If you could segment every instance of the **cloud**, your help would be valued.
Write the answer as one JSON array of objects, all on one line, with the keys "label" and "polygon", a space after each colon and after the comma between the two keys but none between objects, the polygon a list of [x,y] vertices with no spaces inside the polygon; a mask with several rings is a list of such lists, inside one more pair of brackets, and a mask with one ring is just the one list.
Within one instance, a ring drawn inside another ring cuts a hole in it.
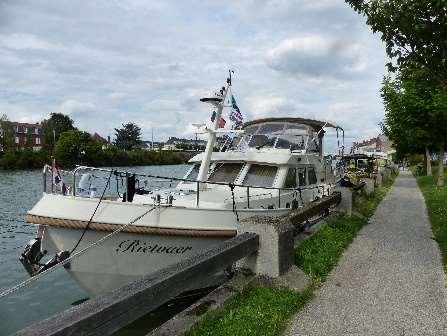
[{"label": "cloud", "polygon": [[0,46],[10,49],[21,50],[31,49],[32,50],[39,50],[52,51],[61,49],[60,45],[53,44],[43,39],[31,34],[27,34],[15,33],[16,34],[4,35],[0,35]]},{"label": "cloud", "polygon": [[269,51],[266,58],[268,66],[277,71],[287,74],[310,77],[322,77],[349,78],[357,74],[364,69],[360,64],[361,49],[358,45],[335,38],[329,38],[318,35],[310,35],[310,36],[290,38],[284,40],[275,47]]},{"label": "cloud", "polygon": [[358,137],[378,130],[377,124],[384,114],[378,93],[385,62],[385,53],[379,38],[372,34],[359,16],[342,1],[336,0],[242,0],[229,4],[214,0],[207,2],[196,0],[185,2],[169,0],[78,1],[17,0],[0,2],[0,110],[12,119],[38,121],[57,110],[71,115],[77,127],[107,136],[123,123],[133,121],[142,126],[143,138],[151,138],[152,127],[157,141],[172,136],[195,136],[189,124],[207,121],[211,111],[198,100],[220,88],[230,68],[235,70],[233,91],[245,119],[272,116],[301,116],[322,119],[334,118],[341,124],[346,124]]},{"label": "cloud", "polygon": [[58,110],[63,113],[66,114],[73,116],[77,116],[86,114],[90,114],[92,112],[96,109],[95,105],[89,102],[81,102],[74,99],[68,99],[61,104]]}]

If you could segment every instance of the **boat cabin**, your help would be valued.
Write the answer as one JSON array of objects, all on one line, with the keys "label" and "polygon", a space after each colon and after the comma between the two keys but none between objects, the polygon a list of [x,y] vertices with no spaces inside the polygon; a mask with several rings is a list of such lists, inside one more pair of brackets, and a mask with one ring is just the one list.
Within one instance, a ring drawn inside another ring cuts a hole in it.
[{"label": "boat cabin", "polygon": [[[206,181],[214,183],[229,183],[247,186],[252,186],[268,188],[294,188],[310,186],[325,182],[327,173],[321,159],[323,148],[324,127],[336,127],[328,123],[300,118],[267,118],[244,123],[241,128],[242,132],[234,137],[221,151],[212,153],[211,162]],[[199,169],[203,158],[203,153],[199,153],[189,161],[194,164],[185,176],[187,180],[196,181],[199,173]],[[194,183],[181,183],[180,188],[190,187],[194,190]]]}]

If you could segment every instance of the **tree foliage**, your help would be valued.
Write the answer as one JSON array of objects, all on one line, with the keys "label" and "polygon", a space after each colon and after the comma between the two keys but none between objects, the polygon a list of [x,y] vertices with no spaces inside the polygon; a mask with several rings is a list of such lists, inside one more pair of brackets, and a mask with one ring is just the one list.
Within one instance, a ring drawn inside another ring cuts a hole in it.
[{"label": "tree foliage", "polygon": [[42,121],[42,125],[43,135],[43,146],[45,150],[52,150],[62,134],[67,131],[74,130],[73,121],[70,117],[61,113],[51,113],[50,118]]},{"label": "tree foliage", "polygon": [[59,139],[56,144],[54,154],[57,161],[64,167],[72,167],[78,164],[83,164],[93,162],[96,160],[102,149],[101,144],[93,139],[89,133],[77,130],[69,130],[61,134]]},{"label": "tree foliage", "polygon": [[[445,147],[445,135],[438,131],[446,126],[445,121],[447,113],[445,102],[447,90],[447,0],[344,0],[359,13],[366,16],[368,25],[372,28],[373,32],[381,32],[381,39],[385,42],[387,54],[392,59],[388,65],[391,71],[399,70],[402,80],[411,75],[407,69],[417,69],[417,76],[422,76],[422,84],[410,79],[406,83],[404,100],[412,98],[413,108],[420,111],[427,111],[426,119],[417,118],[421,123],[415,129],[411,130],[413,135],[425,137],[424,132],[418,133],[421,129],[427,131],[427,125],[434,127],[430,131],[430,138],[438,145],[440,161],[438,173],[438,185],[444,185],[443,162]],[[400,117],[396,115],[388,116],[389,127],[393,122],[392,118],[396,117],[395,124],[406,121],[410,122],[414,115],[408,111],[409,115]],[[427,98],[427,91],[431,105],[425,107],[420,104],[425,103]],[[401,144],[409,144],[406,138],[401,140]],[[409,103],[405,101],[405,106],[409,108]],[[431,144],[428,140],[425,145],[430,146]],[[393,86],[389,86],[384,89],[389,90]]]},{"label": "tree foliage", "polygon": [[114,144],[120,149],[127,150],[131,150],[137,148],[141,143],[141,128],[134,123],[130,122],[126,124],[122,124],[123,128],[115,128],[115,140]]},{"label": "tree foliage", "polygon": [[447,84],[447,0],[344,0],[361,14],[366,16],[367,22],[374,32],[380,32],[382,39],[385,43],[388,56],[396,61],[397,65],[417,64],[420,68],[424,68],[446,88]]},{"label": "tree foliage", "polygon": [[0,118],[0,151],[4,152],[8,151],[15,150],[16,147],[15,142],[15,134],[13,125],[6,114],[3,114]]},{"label": "tree foliage", "polygon": [[398,153],[403,153],[407,154],[416,153],[424,153],[426,149],[432,150],[437,149],[447,143],[447,135],[445,131],[447,128],[447,95],[437,80],[433,79],[428,71],[424,68],[413,66],[401,67],[399,74],[394,80],[389,77],[385,78],[382,90],[382,96],[386,111],[384,127],[385,134],[395,143]]}]

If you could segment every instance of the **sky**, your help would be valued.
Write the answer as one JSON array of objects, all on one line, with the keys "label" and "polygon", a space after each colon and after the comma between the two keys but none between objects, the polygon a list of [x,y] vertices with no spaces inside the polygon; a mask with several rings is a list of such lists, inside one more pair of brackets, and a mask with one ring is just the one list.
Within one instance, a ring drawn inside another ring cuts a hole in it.
[{"label": "sky", "polygon": [[0,114],[6,114],[12,121],[39,122],[53,112],[69,114],[78,128],[114,138],[114,128],[126,122],[135,122],[141,127],[143,140],[150,140],[153,128],[155,140],[167,140],[169,136],[192,137],[195,130],[192,124],[206,122],[211,114],[208,106],[199,102],[200,97],[208,96],[224,85],[229,69],[235,70],[232,90],[245,120],[267,117],[303,117],[332,121],[345,129],[347,147],[351,142],[377,136],[384,112],[380,96],[381,81],[385,72],[386,54],[379,35],[373,34],[365,24],[365,19],[357,14],[343,0],[266,0],[210,1],[98,0],[94,1],[38,0],[0,0]]}]

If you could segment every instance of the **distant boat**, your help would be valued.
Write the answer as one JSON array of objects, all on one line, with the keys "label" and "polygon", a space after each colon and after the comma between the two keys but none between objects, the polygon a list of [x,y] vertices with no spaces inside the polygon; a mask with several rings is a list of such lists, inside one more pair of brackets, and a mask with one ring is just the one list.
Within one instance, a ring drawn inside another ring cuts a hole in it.
[{"label": "distant boat", "polygon": [[[90,167],[78,167],[72,172],[73,182],[69,197],[54,192],[44,192],[42,197],[26,216],[28,222],[38,225],[38,236],[26,248],[20,259],[32,277],[74,253],[73,249],[80,251],[112,232],[116,233],[67,265],[66,270],[83,288],[94,295],[106,292],[196,254],[200,251],[236,235],[242,219],[257,215],[280,216],[331,193],[334,187],[334,175],[323,157],[323,137],[325,127],[338,127],[327,122],[298,118],[271,118],[249,121],[236,130],[225,130],[218,127],[232,81],[229,77],[226,86],[215,97],[200,99],[216,108],[217,112],[211,127],[202,126],[201,131],[209,133],[205,152],[195,156],[190,160],[191,166],[184,178],[163,177],[120,172]],[[75,184],[83,172],[82,179],[100,174],[111,176],[118,174],[127,178],[127,186],[125,195],[99,200],[97,196],[92,198],[78,192]],[[173,181],[178,185],[171,188],[139,188],[135,181],[145,179]],[[220,152],[213,152],[217,135],[226,132],[231,134]],[[204,278],[202,283],[191,284],[191,290],[216,284],[222,279],[217,275],[215,280]],[[46,264],[41,264],[43,255],[58,255]]]}]

